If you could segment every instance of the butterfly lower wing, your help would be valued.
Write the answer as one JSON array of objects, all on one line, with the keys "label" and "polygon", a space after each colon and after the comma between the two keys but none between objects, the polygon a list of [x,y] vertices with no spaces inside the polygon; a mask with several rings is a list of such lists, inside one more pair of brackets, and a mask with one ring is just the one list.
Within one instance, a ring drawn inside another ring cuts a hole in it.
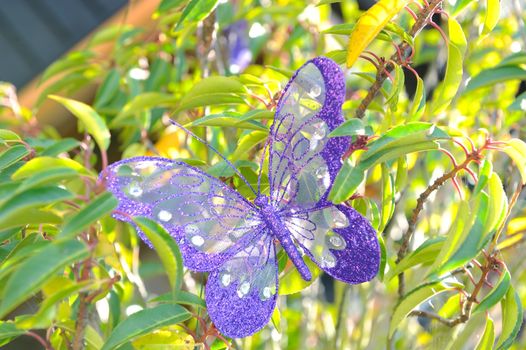
[{"label": "butterfly lower wing", "polygon": [[239,338],[249,336],[264,327],[269,321],[276,304],[278,281],[278,270],[274,245],[271,235],[263,232],[257,241],[236,254],[217,270],[210,273],[206,286],[205,297],[210,317],[221,333],[233,338]]},{"label": "butterfly lower wing", "polygon": [[323,208],[293,213],[284,217],[283,221],[296,242],[303,248],[310,257],[320,268],[333,277],[348,283],[355,284],[368,281],[375,277],[378,272],[380,260],[380,250],[375,230],[365,218],[352,208],[341,205],[329,205]]},{"label": "butterfly lower wing", "polygon": [[[186,266],[197,271],[210,271],[218,267],[254,239],[260,222],[257,211],[246,199],[214,177],[184,163],[156,157],[136,157],[111,164],[100,176],[106,184],[107,189],[115,195],[120,202],[114,217],[121,220],[130,222],[133,216],[146,216],[162,224],[179,244]],[[144,234],[138,230],[142,239],[149,243]]]},{"label": "butterfly lower wing", "polygon": [[285,89],[278,104],[273,125],[270,130],[269,167],[270,198],[277,207],[312,208],[326,197],[336,175],[341,167],[341,158],[349,146],[351,139],[347,137],[328,138],[328,134],[344,121],[340,110],[345,97],[345,82],[343,73],[337,64],[330,59],[319,57],[308,62],[298,70]]}]

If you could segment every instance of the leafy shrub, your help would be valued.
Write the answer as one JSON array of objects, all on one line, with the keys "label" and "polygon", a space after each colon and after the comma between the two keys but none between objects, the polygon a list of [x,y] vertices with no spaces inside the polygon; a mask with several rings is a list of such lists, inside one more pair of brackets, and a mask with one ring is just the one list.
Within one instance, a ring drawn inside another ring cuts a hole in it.
[{"label": "leafy shrub", "polygon": [[[519,334],[523,318],[522,302],[526,297],[521,249],[526,233],[522,191],[526,178],[526,145],[523,141],[524,86],[518,82],[526,78],[522,13],[517,6],[497,1],[381,1],[362,15],[356,2],[322,1],[317,5],[294,0],[228,2],[213,0],[163,0],[154,14],[155,25],[147,29],[122,25],[100,29],[80,51],[72,52],[51,65],[40,79],[46,88],[34,106],[20,106],[14,88],[6,82],[0,86],[0,306],[0,344],[15,344],[29,335],[47,349],[150,349],[168,346],[192,350],[196,345],[220,350],[230,344],[244,349],[283,348],[293,349],[396,348],[494,349],[523,348],[526,341]],[[250,199],[251,193],[215,154],[166,122],[169,116],[183,123],[229,158],[250,181],[257,179],[258,161],[280,92],[293,70],[317,54],[352,66],[347,78],[346,123],[332,134],[353,136],[354,142],[330,196],[334,202],[350,204],[371,221],[382,244],[382,265],[378,277],[368,284],[351,286],[322,277],[311,283],[304,282],[286,256],[281,254],[279,303],[270,325],[250,338],[226,340],[210,322],[202,296],[205,276],[184,270],[179,252],[162,227],[141,219],[137,220],[156,248],[155,252],[140,243],[133,228],[110,217],[117,203],[98,179],[98,173],[111,161],[138,155],[156,155],[182,159],[229,183]],[[40,121],[41,104],[60,104],[76,117],[80,137],[61,137],[55,128]],[[75,91],[97,83],[96,95],[88,104],[76,100]],[[111,44],[111,54],[102,55],[99,46]]]}]

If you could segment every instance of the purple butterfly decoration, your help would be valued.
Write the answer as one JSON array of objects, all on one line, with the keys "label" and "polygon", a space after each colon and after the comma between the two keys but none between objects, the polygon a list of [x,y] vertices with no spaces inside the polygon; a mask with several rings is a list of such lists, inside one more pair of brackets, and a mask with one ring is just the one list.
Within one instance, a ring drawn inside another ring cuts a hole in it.
[{"label": "purple butterfly decoration", "polygon": [[[278,104],[268,141],[269,163],[269,196],[261,193],[261,169],[254,203],[249,201],[219,180],[186,163],[153,157],[137,157],[114,163],[101,175],[108,188],[119,200],[118,210],[130,216],[146,216],[162,224],[179,244],[185,264],[190,270],[210,272],[206,286],[205,297],[210,317],[220,331],[229,337],[244,337],[255,333],[268,323],[276,304],[278,285],[278,267],[276,257],[276,245],[278,241],[305,280],[310,280],[312,276],[302,257],[304,251],[325,273],[347,283],[356,284],[371,280],[378,272],[380,256],[376,232],[367,220],[349,206],[331,204],[327,197],[342,163],[341,159],[351,142],[351,137],[328,138],[327,135],[344,121],[341,110],[345,95],[345,82],[343,73],[337,64],[330,59],[319,57],[308,62],[297,71],[286,87]],[[117,219],[129,222],[129,216],[114,214]],[[147,241],[143,233],[138,231],[143,240]]]}]

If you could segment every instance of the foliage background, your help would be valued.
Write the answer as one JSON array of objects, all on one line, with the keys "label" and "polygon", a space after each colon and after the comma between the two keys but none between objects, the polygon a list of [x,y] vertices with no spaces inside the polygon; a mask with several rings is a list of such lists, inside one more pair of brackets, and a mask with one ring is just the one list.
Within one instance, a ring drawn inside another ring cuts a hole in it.
[{"label": "foliage background", "polygon": [[[67,55],[46,69],[40,80],[47,87],[34,106],[21,106],[10,83],[0,85],[0,316],[0,344],[19,349],[29,338],[49,349],[157,349],[165,347],[191,349],[197,346],[221,349],[228,343],[239,349],[458,349],[525,348],[526,340],[520,331],[523,318],[521,303],[526,297],[523,249],[526,231],[526,219],[521,191],[526,178],[526,146],[521,140],[524,136],[526,33],[519,1],[382,1],[362,16],[364,1],[324,1],[317,3],[291,0],[265,1],[163,0],[154,14],[155,27],[142,28],[120,25],[102,29],[80,50]],[[115,221],[109,215],[117,203],[97,181],[98,172],[111,161],[144,154],[180,158],[230,182],[245,196],[251,195],[214,153],[166,123],[169,116],[188,126],[233,161],[247,178],[256,181],[257,158],[267,135],[277,97],[291,73],[309,59],[323,54],[343,65],[355,62],[347,72],[347,97],[343,113],[350,121],[338,132],[355,137],[357,147],[339,175],[332,199],[347,202],[363,213],[377,229],[382,242],[384,263],[378,277],[369,283],[352,287],[322,276],[308,287],[282,255],[278,309],[267,327],[250,338],[229,340],[222,337],[208,320],[202,296],[205,276],[182,269],[180,253],[161,227],[141,218],[137,220],[158,248],[154,251],[142,245],[131,227]],[[62,136],[54,127],[39,121],[40,106],[50,99],[63,106],[77,118],[78,135]],[[91,101],[77,102],[75,92],[90,84],[99,85]],[[98,55],[96,47],[110,44],[111,55]]]}]

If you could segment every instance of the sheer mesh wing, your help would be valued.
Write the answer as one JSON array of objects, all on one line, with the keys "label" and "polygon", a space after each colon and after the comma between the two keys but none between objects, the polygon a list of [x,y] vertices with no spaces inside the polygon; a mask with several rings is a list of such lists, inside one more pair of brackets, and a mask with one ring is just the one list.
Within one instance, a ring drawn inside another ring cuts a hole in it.
[{"label": "sheer mesh wing", "polygon": [[[129,221],[132,216],[146,216],[162,224],[179,243],[187,267],[201,271],[209,271],[218,267],[227,259],[249,243],[253,239],[261,222],[257,211],[251,203],[217,179],[199,170],[184,163],[161,158],[147,157],[137,157],[111,164],[102,175],[108,188],[119,200],[118,212],[125,213],[115,215],[118,220]],[[139,232],[142,239],[149,243],[143,233]]]},{"label": "sheer mesh wing", "polygon": [[209,314],[216,327],[224,334],[233,338],[245,337],[254,333],[265,326],[269,321],[276,303],[278,280],[278,270],[275,252],[275,247],[271,235],[264,232],[257,241],[236,254],[217,270],[210,274],[207,282],[205,294]]},{"label": "sheer mesh wing", "polygon": [[368,221],[352,208],[341,205],[329,205],[322,208],[304,211],[292,212],[283,217],[283,222],[296,241],[306,252],[318,266],[330,275],[345,282],[355,284],[371,280],[378,272],[380,257],[379,246],[375,231]]},{"label": "sheer mesh wing", "polygon": [[312,208],[326,197],[333,181],[341,166],[341,158],[351,142],[349,137],[327,138],[328,134],[344,121],[340,111],[345,95],[345,83],[343,74],[338,65],[327,58],[315,58],[300,68],[287,86],[278,104],[274,122],[270,132],[271,141],[269,152],[269,178],[272,203],[278,207]]}]

